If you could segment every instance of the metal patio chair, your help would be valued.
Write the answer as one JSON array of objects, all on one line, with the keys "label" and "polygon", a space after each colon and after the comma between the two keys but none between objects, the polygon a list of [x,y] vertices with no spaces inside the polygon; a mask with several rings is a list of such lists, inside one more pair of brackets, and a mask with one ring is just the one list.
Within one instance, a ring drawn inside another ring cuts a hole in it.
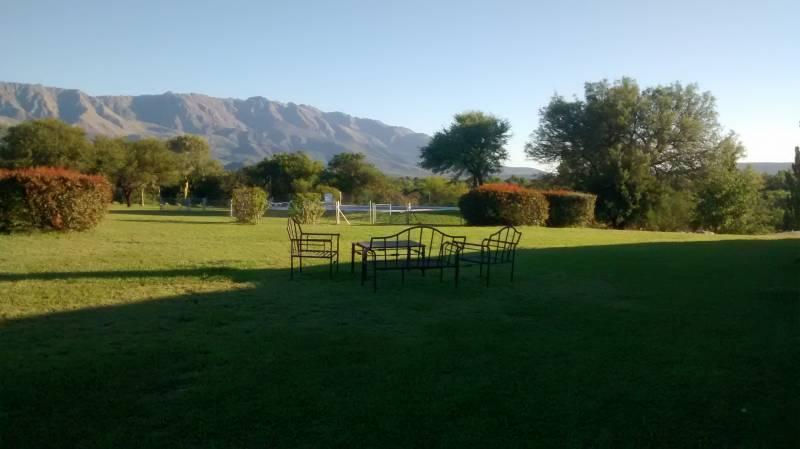
[{"label": "metal patio chair", "polygon": [[480,277],[483,277],[485,266],[486,278],[486,285],[489,286],[491,269],[492,265],[507,264],[511,264],[511,270],[510,278],[512,283],[514,279],[514,274],[516,250],[522,235],[514,226],[507,226],[490,235],[488,238],[483,239],[481,243],[463,243],[460,252],[460,260],[469,264],[477,264],[480,268]]},{"label": "metal patio chair", "polygon": [[333,268],[335,264],[338,273],[339,265],[339,241],[340,235],[337,233],[312,233],[304,232],[299,222],[293,218],[288,218],[287,229],[289,237],[291,249],[290,262],[290,279],[293,279],[294,273],[294,260],[299,258],[299,271],[302,272],[303,266],[303,259],[327,259],[329,262],[329,276],[333,276]]}]

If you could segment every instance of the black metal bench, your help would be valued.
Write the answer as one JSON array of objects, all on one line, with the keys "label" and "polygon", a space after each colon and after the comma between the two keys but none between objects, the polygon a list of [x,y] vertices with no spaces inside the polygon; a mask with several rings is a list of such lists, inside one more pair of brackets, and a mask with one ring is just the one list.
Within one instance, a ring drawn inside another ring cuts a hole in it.
[{"label": "black metal bench", "polygon": [[303,259],[329,259],[329,275],[332,276],[334,264],[338,273],[339,265],[339,239],[340,235],[337,233],[308,233],[303,231],[299,222],[293,218],[288,218],[287,229],[289,237],[291,249],[290,264],[290,279],[293,279],[294,269],[294,260],[299,258],[299,271],[302,272],[303,266]]},{"label": "black metal bench", "polygon": [[486,285],[489,286],[491,266],[501,264],[511,264],[511,282],[513,282],[514,276],[515,260],[516,250],[522,235],[514,226],[506,226],[491,235],[480,243],[465,243],[461,244],[459,255],[460,260],[469,264],[477,264],[480,268],[480,276],[483,277],[484,267],[486,272]]},{"label": "black metal bench", "polygon": [[371,238],[370,241],[354,242],[351,246],[351,272],[354,271],[356,255],[358,251],[361,255],[361,280],[362,286],[368,277],[369,268],[371,267],[373,282],[373,289],[377,290],[377,272],[382,271],[396,270],[401,272],[403,282],[405,278],[405,272],[411,270],[420,270],[424,277],[426,271],[438,269],[440,280],[443,280],[445,268],[455,268],[455,282],[458,286],[459,254],[462,244],[466,242],[466,237],[449,235],[432,226],[415,226],[389,236]]}]

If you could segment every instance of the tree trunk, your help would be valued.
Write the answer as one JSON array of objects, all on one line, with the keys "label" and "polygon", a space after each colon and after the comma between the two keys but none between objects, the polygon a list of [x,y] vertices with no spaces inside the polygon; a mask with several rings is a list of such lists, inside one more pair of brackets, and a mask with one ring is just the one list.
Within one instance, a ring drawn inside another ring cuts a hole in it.
[{"label": "tree trunk", "polygon": [[127,207],[131,207],[131,203],[132,189],[128,188],[123,188],[123,195],[125,199],[127,206]]},{"label": "tree trunk", "polygon": [[144,207],[145,197],[145,192],[144,188],[141,188],[140,193],[140,206]]},{"label": "tree trunk", "polygon": [[183,188],[183,197],[185,201],[188,197],[189,189],[189,179],[185,180]]}]

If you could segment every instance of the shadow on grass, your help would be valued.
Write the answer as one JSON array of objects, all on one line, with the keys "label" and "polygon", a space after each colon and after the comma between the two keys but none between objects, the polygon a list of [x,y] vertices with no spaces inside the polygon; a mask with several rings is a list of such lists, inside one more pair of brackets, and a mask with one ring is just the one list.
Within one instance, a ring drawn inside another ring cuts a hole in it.
[{"label": "shadow on grass", "polygon": [[171,283],[182,277],[240,282],[242,289],[182,295],[123,305],[50,314],[0,323],[0,444],[8,448],[93,447],[475,447],[540,445],[544,447],[694,447],[705,441],[717,447],[795,447],[799,446],[800,386],[797,382],[800,339],[800,240],[742,241],[621,245],[519,251],[516,283],[507,283],[505,268],[495,271],[492,287],[484,288],[475,270],[464,270],[460,289],[435,277],[408,276],[405,287],[389,274],[374,295],[369,285],[361,288],[343,260],[341,273],[330,281],[325,266],[307,268],[301,277],[289,282],[287,270],[204,267],[165,270],[0,274],[0,292],[16,281],[66,281],[79,290],[82,280],[128,280],[130,288],[141,288],[151,281]]},{"label": "shadow on grass", "polygon": [[120,219],[116,221],[127,222],[152,223],[181,224],[202,224],[206,225],[211,224],[235,224],[233,219],[226,221],[208,221],[186,220],[161,220],[155,219],[151,220],[145,219]]},{"label": "shadow on grass", "polygon": [[210,209],[204,210],[200,209],[194,210],[172,210],[168,209],[164,210],[154,209],[144,209],[137,207],[132,207],[129,209],[112,209],[108,212],[113,215],[134,215],[157,216],[172,216],[179,217],[183,216],[196,217],[208,217],[215,216],[220,217],[224,216],[226,217],[230,215],[227,209]]}]

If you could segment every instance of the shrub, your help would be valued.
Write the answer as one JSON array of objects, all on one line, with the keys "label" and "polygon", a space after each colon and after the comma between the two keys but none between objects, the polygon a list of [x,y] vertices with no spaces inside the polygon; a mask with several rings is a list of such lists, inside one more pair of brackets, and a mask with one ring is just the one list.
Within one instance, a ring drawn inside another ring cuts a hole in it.
[{"label": "shrub", "polygon": [[297,193],[294,197],[290,204],[289,211],[289,215],[301,223],[305,224],[309,223],[313,224],[318,222],[325,212],[325,208],[320,199],[320,194],[312,193]]},{"label": "shrub", "polygon": [[256,187],[239,187],[232,190],[232,215],[236,218],[237,222],[242,223],[256,224],[264,214],[268,207],[267,200],[267,194],[262,188]]},{"label": "shrub", "polygon": [[548,217],[548,204],[544,194],[513,184],[486,184],[470,191],[462,196],[459,201],[459,206],[463,217],[470,225],[544,225]]},{"label": "shrub", "polygon": [[691,224],[695,209],[696,200],[693,194],[690,190],[676,190],[669,188],[664,191],[659,200],[646,214],[645,228],[649,230],[666,232],[687,231],[691,229]]},{"label": "shrub", "polygon": [[546,197],[549,204],[549,211],[548,226],[557,227],[575,227],[591,225],[594,221],[594,215],[596,199],[596,195],[566,190],[550,190],[541,192]]},{"label": "shrub", "polygon": [[81,231],[93,228],[102,220],[111,201],[112,191],[110,184],[104,176],[96,175],[86,175],[75,171],[59,168],[40,167],[12,170],[0,170],[0,231],[5,232],[23,231],[35,228],[63,231]]}]

